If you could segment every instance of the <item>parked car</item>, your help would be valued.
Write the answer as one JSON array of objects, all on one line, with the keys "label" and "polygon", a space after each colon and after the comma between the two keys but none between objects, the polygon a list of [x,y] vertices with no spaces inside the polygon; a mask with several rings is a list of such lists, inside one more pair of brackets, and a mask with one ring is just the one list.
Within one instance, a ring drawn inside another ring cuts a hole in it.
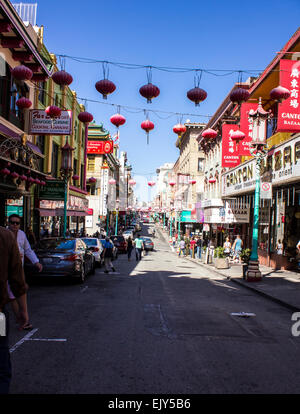
[{"label": "parked car", "polygon": [[93,254],[84,242],[79,238],[67,238],[59,237],[57,238],[46,238],[39,241],[34,248],[34,250],[40,262],[43,266],[43,269],[40,273],[33,264],[25,263],[25,274],[31,277],[44,277],[48,276],[55,277],[69,277],[77,279],[79,282],[83,283],[87,274],[95,272],[95,259]]},{"label": "parked car", "polygon": [[102,260],[101,255],[103,251],[103,246],[99,239],[97,238],[84,237],[82,239],[85,243],[89,249],[93,254],[95,259],[95,263],[99,266],[101,266]]},{"label": "parked car", "polygon": [[151,238],[142,236],[141,239],[143,240],[145,249],[147,251],[152,250],[153,252],[154,248],[154,244]]},{"label": "parked car", "polygon": [[[118,250],[111,238],[109,240],[113,245],[113,256],[112,260],[116,260],[118,256]],[[100,242],[102,243],[102,247],[104,245],[105,241],[105,239],[100,239]],[[104,263],[104,259],[102,254],[102,259]],[[113,237],[112,235],[111,237]]]},{"label": "parked car", "polygon": [[134,236],[133,234],[133,231],[131,230],[125,230],[123,233],[123,237],[127,240],[130,236],[131,238],[132,240]]},{"label": "parked car", "polygon": [[134,225],[132,225],[128,226],[125,230],[125,231],[130,230],[134,233],[136,232],[136,229]]},{"label": "parked car", "polygon": [[126,240],[124,236],[119,236],[119,235],[117,236],[111,236],[111,239],[115,246],[117,247],[119,253],[120,252],[127,253],[127,244]]}]

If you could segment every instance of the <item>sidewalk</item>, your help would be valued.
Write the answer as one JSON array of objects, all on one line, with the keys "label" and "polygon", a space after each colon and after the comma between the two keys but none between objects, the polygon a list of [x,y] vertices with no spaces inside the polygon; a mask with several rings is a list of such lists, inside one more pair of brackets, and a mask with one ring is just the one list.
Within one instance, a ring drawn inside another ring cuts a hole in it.
[{"label": "sidewalk", "polygon": [[[236,283],[276,302],[295,312],[300,312],[300,273],[294,272],[293,271],[275,270],[266,266],[260,265],[260,270],[262,274],[262,280],[258,282],[248,282],[243,279],[243,274],[242,265],[236,264],[231,264],[229,269],[216,269],[213,264],[205,264],[200,260],[189,257],[185,257],[185,259],[192,261],[200,266],[227,278]],[[159,232],[169,245],[169,235],[165,233],[162,229],[158,227]],[[174,251],[173,247],[169,246],[171,250]]]}]

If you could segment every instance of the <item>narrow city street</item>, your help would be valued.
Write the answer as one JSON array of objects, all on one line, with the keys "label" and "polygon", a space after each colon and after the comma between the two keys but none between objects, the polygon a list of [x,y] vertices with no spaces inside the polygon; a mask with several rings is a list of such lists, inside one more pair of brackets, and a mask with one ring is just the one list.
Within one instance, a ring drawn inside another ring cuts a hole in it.
[{"label": "narrow city street", "polygon": [[[177,258],[158,230],[154,239],[155,249],[137,263],[134,254],[129,262],[125,254],[119,255],[115,273],[105,274],[103,268],[99,268],[81,285],[56,279],[49,281],[38,281],[31,284],[28,296],[30,319],[33,325],[33,331],[18,332],[11,315],[10,349],[13,368],[11,394],[145,394],[278,393],[299,393],[300,373],[300,340],[291,335],[291,312],[284,308],[184,258]],[[255,314],[247,318],[231,315],[240,312],[249,312]],[[144,223],[141,234],[147,235],[152,225]]]}]

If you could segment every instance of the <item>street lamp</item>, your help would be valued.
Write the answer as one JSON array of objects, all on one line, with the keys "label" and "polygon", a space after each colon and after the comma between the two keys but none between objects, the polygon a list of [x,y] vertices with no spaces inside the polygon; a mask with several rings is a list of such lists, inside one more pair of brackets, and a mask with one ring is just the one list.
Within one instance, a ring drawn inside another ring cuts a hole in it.
[{"label": "street lamp", "polygon": [[64,198],[64,210],[63,231],[63,237],[66,237],[67,221],[67,207],[68,185],[68,181],[72,174],[73,169],[72,166],[72,152],[74,149],[69,145],[68,140],[67,140],[65,145],[61,148],[61,170],[60,168],[61,175],[64,180],[65,187]]},{"label": "street lamp", "polygon": [[118,235],[118,222],[119,206],[119,199],[117,199],[116,202],[116,222],[115,231],[115,235]]},{"label": "street lamp", "polygon": [[258,252],[258,238],[260,198],[261,164],[267,153],[266,130],[266,121],[272,116],[271,111],[265,111],[262,106],[260,97],[257,109],[249,111],[249,117],[253,124],[253,132],[250,150],[251,155],[255,158],[256,164],[255,163],[256,177],[254,205],[253,229],[252,240],[252,249],[248,269],[246,273],[246,281],[260,281],[262,277],[259,269]]}]

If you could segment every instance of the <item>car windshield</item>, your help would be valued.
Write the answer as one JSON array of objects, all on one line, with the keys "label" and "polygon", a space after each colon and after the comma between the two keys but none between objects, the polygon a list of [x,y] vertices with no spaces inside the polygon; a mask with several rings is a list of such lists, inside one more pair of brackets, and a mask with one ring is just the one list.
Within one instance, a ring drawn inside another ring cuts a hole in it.
[{"label": "car windshield", "polygon": [[58,251],[67,250],[74,250],[75,248],[75,240],[57,239],[44,239],[46,240],[41,240],[38,245],[38,248],[44,250],[60,250]]},{"label": "car windshield", "polygon": [[111,238],[113,242],[118,241],[119,242],[123,242],[124,241],[124,237],[120,236],[115,236]]},{"label": "car windshield", "polygon": [[146,237],[143,237],[141,238],[147,242],[151,242],[151,239]]},{"label": "car windshield", "polygon": [[97,244],[97,239],[94,239],[90,238],[92,239],[86,238],[81,239],[84,241],[87,246],[96,246]]}]

